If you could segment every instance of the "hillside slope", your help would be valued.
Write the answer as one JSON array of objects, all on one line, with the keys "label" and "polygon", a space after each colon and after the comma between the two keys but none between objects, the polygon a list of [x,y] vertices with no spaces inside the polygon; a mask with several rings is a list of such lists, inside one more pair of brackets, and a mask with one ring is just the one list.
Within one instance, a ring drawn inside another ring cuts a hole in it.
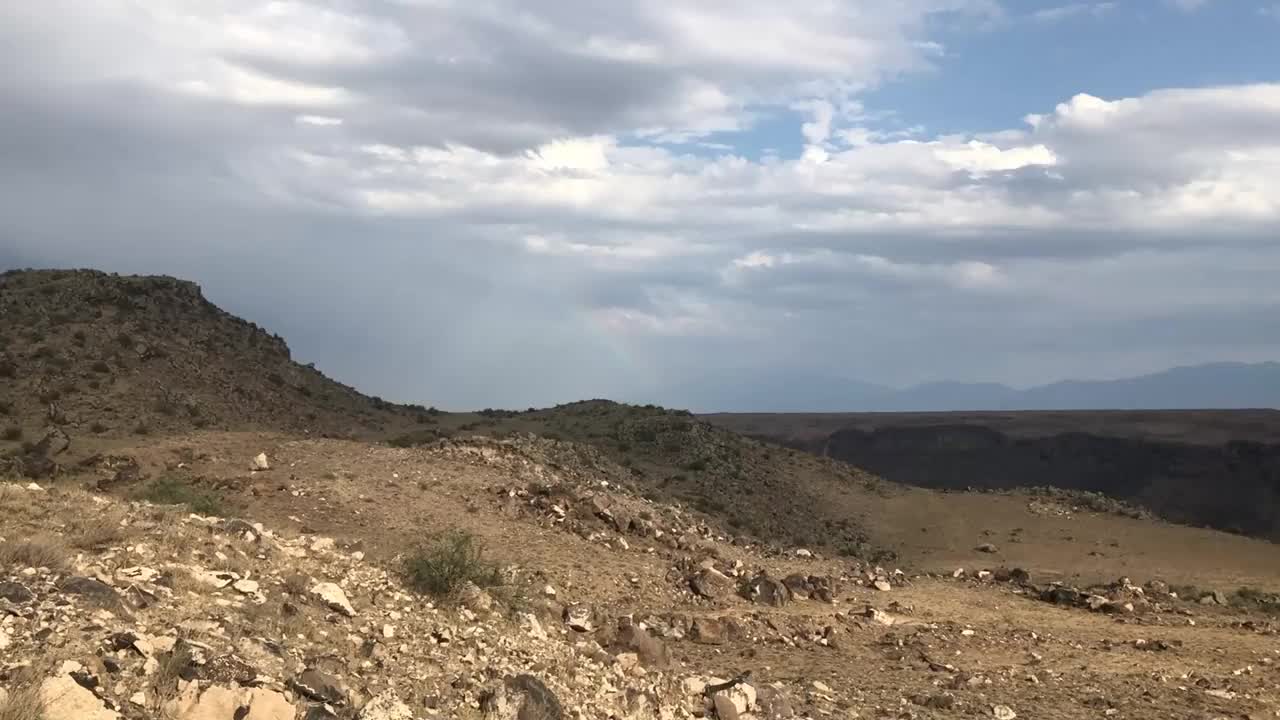
[{"label": "hillside slope", "polygon": [[1280,412],[1257,411],[853,414],[841,415],[719,415],[707,418],[718,425],[862,467],[892,481],[930,488],[957,489],[1001,489],[1048,486],[1068,490],[1095,492],[1148,508],[1171,521],[1226,530],[1280,541]]},{"label": "hillside slope", "polygon": [[251,323],[228,314],[206,300],[196,284],[167,277],[117,276],[89,270],[59,271],[9,271],[0,276],[0,425],[9,444],[22,440],[18,433],[34,433],[47,423],[64,427],[76,435],[160,434],[197,428],[307,431],[315,434],[368,435],[415,422],[423,409],[399,406],[366,396],[325,376],[312,366],[295,363],[284,340]]}]

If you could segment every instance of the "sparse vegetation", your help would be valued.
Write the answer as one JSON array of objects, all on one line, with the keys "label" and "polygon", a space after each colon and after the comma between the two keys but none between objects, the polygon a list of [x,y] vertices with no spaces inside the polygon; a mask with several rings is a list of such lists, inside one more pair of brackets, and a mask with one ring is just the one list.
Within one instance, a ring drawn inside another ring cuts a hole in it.
[{"label": "sparse vegetation", "polygon": [[0,567],[11,569],[27,567],[42,567],[54,570],[62,570],[69,566],[70,552],[62,542],[54,538],[46,537],[23,539],[13,539],[0,544]]},{"label": "sparse vegetation", "polygon": [[31,669],[26,672],[20,672],[9,684],[7,692],[0,701],[0,720],[46,720],[46,709],[40,686],[42,677]]},{"label": "sparse vegetation", "polygon": [[144,436],[151,434],[151,428],[146,422],[139,422],[133,429],[133,434]]},{"label": "sparse vegetation", "polygon": [[225,502],[219,494],[196,487],[183,479],[173,475],[164,475],[149,482],[135,494],[135,499],[148,501],[156,504],[185,506],[193,512],[203,515],[225,515]]},{"label": "sparse vegetation", "polygon": [[18,426],[9,426],[4,429],[0,435],[4,440],[12,442],[21,440],[23,436],[23,429]]},{"label": "sparse vegetation", "polygon": [[100,434],[105,432],[110,428],[98,420],[90,424],[90,431],[96,434]]},{"label": "sparse vegetation", "polygon": [[122,523],[123,517],[118,514],[99,514],[85,517],[77,520],[72,526],[67,536],[72,547],[84,550],[102,550],[109,546],[120,542],[126,538],[127,534]]},{"label": "sparse vegetation", "polygon": [[108,363],[102,360],[99,360],[92,363],[91,370],[96,373],[103,374],[109,373],[111,369]]},{"label": "sparse vegetation", "polygon": [[495,586],[501,584],[501,575],[498,566],[485,560],[482,543],[468,532],[451,531],[436,539],[432,544],[416,548],[409,553],[404,562],[404,570],[407,583],[417,591],[440,598],[452,598],[468,581],[482,588]]}]

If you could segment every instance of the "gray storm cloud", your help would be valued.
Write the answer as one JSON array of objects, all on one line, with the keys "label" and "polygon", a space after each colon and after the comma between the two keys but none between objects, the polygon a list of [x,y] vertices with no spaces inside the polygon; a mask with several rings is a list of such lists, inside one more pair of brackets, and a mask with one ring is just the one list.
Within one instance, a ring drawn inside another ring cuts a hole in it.
[{"label": "gray storm cloud", "polygon": [[[298,356],[374,394],[449,407],[545,404],[596,395],[677,404],[710,368],[814,384],[847,377],[894,383],[950,378],[1028,383],[1061,377],[1137,373],[1186,362],[1265,359],[1280,355],[1280,324],[1266,322],[1280,303],[1274,272],[1280,265],[1280,85],[1161,90],[1130,98],[1068,97],[1002,132],[940,137],[886,135],[869,126],[857,101],[860,91],[931,64],[926,27],[977,22],[999,11],[989,2],[826,3],[801,10],[755,1],[726,6],[678,3],[213,1],[85,4],[56,1],[0,7],[0,157],[0,262],[178,274],[201,282],[213,300],[286,336]],[[800,157],[758,160],[733,150],[696,153],[660,142],[749,129],[759,113],[797,108],[811,112]]]}]

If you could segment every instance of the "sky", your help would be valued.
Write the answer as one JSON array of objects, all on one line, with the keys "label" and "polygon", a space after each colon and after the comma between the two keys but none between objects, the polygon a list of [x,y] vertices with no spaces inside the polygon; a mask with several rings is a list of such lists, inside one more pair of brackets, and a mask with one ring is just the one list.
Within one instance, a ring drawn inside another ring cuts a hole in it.
[{"label": "sky", "polygon": [[1113,378],[1206,362],[1280,359],[1280,4],[1271,0],[1119,0],[1112,2],[981,0],[650,1],[622,0],[45,0],[0,4],[0,267],[77,267],[179,276],[200,282],[210,300],[287,338],[297,359],[384,398],[454,408],[541,406],[595,396],[715,410],[768,387],[809,397],[854,380],[900,386],[946,379],[1026,386],[1066,378]]}]

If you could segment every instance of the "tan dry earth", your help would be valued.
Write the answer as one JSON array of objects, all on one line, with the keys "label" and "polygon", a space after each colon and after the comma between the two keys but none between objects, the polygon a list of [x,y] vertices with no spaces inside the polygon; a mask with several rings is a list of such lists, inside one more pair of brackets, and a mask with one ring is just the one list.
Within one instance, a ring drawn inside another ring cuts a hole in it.
[{"label": "tan dry earth", "polygon": [[[263,531],[97,497],[63,487],[110,474],[99,469],[39,491],[5,487],[0,533],[8,542],[45,532],[73,542],[87,509],[129,522],[123,538],[78,557],[70,570],[55,573],[5,566],[5,579],[31,588],[37,599],[3,613],[0,665],[38,659],[52,669],[69,659],[94,669],[101,691],[125,717],[152,717],[155,710],[127,702],[138,692],[159,696],[136,645],[104,652],[103,644],[125,632],[200,644],[206,661],[233,653],[259,676],[246,684],[277,694],[301,714],[307,702],[296,680],[311,667],[340,685],[345,711],[389,692],[417,717],[476,717],[502,679],[531,674],[557,695],[567,717],[692,717],[714,713],[697,692],[710,680],[750,672],[755,717],[963,718],[1280,718],[1280,621],[1260,612],[1186,602],[1157,591],[1112,590],[1119,603],[1134,601],[1134,611],[1112,614],[1041,602],[1032,588],[975,577],[977,570],[1024,566],[1036,583],[1059,577],[1109,581],[1126,574],[1137,585],[1156,578],[1228,591],[1242,585],[1277,586],[1280,548],[1238,537],[1045,505],[1021,495],[845,492],[842,499],[896,546],[904,574],[870,568],[850,559],[797,556],[795,550],[733,545],[715,523],[691,511],[649,502],[617,484],[618,469],[566,461],[562,446],[542,440],[452,442],[412,449],[258,434],[214,433],[112,445],[111,451],[140,459],[144,476],[168,473],[221,492]],[[447,529],[470,530],[509,571],[509,585],[492,593],[492,610],[436,606],[404,589],[395,573],[396,557],[428,534]],[[691,592],[688,577],[707,561],[735,584],[766,570],[776,579],[796,573],[835,580],[835,603],[798,599],[778,608],[754,603],[729,592],[705,599]],[[58,590],[59,578],[71,571],[108,580],[127,604],[110,615]],[[310,591],[326,581],[344,590],[356,617],[332,610]],[[252,593],[201,581],[201,571],[232,571],[258,585]],[[618,626],[624,616],[661,639],[666,651]],[[201,683],[240,693],[234,671]],[[174,570],[173,590],[135,569]],[[250,470],[258,452],[269,457],[271,470]],[[729,688],[720,705],[720,718],[733,713]],[[122,654],[116,674],[98,664]],[[994,543],[995,554],[965,549]],[[589,631],[570,630],[565,615]],[[139,592],[151,605],[134,607]]]}]

